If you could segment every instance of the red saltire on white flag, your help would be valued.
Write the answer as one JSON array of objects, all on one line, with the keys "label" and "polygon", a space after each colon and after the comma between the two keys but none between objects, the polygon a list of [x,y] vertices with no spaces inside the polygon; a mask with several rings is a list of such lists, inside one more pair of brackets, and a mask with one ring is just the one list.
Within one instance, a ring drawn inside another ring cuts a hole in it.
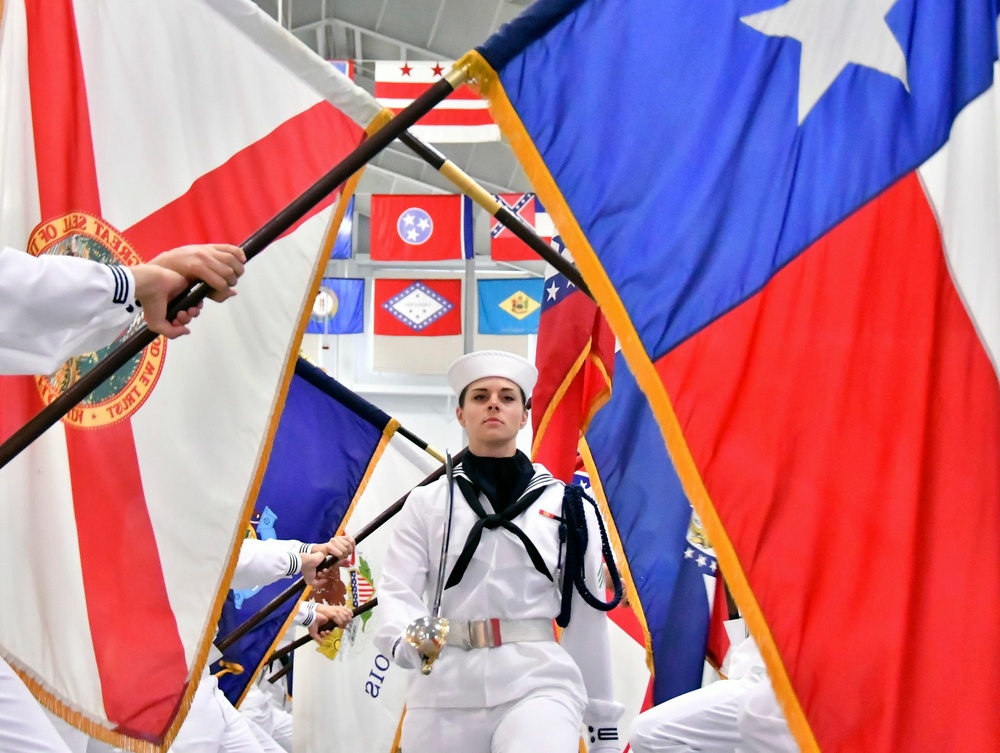
[{"label": "red saltire on white flag", "polygon": [[[408,131],[416,137],[431,142],[479,142],[500,140],[500,132],[488,109],[488,103],[468,86],[462,86],[436,106]],[[383,106],[397,114],[450,71],[454,61],[375,61],[375,96]]]},{"label": "red saltire on white flag", "polygon": [[[233,547],[257,492],[260,460],[266,452],[319,275],[333,196],[247,267],[236,298],[222,305],[208,304],[186,339],[150,345],[141,372],[111,386],[43,436],[0,472],[0,649],[46,706],[96,737],[137,750],[163,750],[175,734],[200,677],[234,562]],[[157,4],[115,0],[6,0],[3,7],[0,60],[0,243],[25,248],[36,225],[42,237],[61,233],[85,213],[105,221],[84,220],[118,250],[130,247],[143,259],[185,242],[241,242],[356,147],[364,131],[257,44],[270,23],[250,2],[181,0]],[[9,436],[40,410],[48,378],[8,377],[0,380],[0,440]]]}]

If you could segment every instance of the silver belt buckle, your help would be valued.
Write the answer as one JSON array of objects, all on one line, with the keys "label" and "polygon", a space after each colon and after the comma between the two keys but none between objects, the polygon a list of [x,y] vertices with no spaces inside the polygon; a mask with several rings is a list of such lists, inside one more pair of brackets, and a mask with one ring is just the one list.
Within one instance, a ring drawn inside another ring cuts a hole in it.
[{"label": "silver belt buckle", "polygon": [[493,632],[490,624],[491,620],[483,619],[470,621],[468,629],[469,634],[468,638],[471,648],[487,648],[495,646]]}]

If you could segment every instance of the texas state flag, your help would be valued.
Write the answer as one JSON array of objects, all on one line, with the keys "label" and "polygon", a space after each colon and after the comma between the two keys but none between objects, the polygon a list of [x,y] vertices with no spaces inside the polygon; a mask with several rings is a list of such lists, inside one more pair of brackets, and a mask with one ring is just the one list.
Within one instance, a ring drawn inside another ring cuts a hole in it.
[{"label": "texas state flag", "polygon": [[471,71],[485,86],[494,113],[621,342],[622,352],[656,419],[682,489],[700,516],[726,578],[759,646],[798,747],[805,752],[1000,751],[1000,718],[995,709],[1000,672],[996,619],[1000,609],[1000,174],[997,94],[997,3],[993,0],[539,0],[477,51],[488,64]]},{"label": "texas state flag", "polygon": [[[550,216],[545,210],[535,193],[525,193],[523,194],[502,194],[497,196],[513,213],[517,215],[544,240],[550,244],[556,232]],[[537,261],[540,256],[505,226],[492,217],[491,221],[490,238],[491,259],[498,261]]]},{"label": "texas state flag", "polygon": [[370,229],[370,258],[377,261],[416,262],[463,259],[471,259],[473,252],[472,202],[468,196],[453,194],[436,195],[426,194],[410,195],[399,194],[395,195],[372,195],[371,200]]}]

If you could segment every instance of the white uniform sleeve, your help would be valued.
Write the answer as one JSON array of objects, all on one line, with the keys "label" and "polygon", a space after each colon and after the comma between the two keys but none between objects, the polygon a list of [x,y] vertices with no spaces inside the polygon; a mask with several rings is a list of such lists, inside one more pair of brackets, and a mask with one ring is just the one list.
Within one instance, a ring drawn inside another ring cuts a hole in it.
[{"label": "white uniform sleeve", "polygon": [[422,662],[419,652],[404,640],[405,628],[414,620],[430,614],[422,597],[427,587],[429,567],[428,535],[422,503],[436,485],[429,488],[415,489],[410,495],[394,523],[383,568],[383,576],[376,589],[378,596],[381,621],[374,637],[374,644],[382,654],[390,657],[401,667],[412,670]]},{"label": "white uniform sleeve", "polygon": [[304,627],[309,627],[315,619],[317,605],[315,601],[307,600],[301,600],[298,605],[294,620],[298,624]]},{"label": "white uniform sleeve", "polygon": [[[624,711],[624,706],[614,700],[607,613],[591,608],[574,588],[570,622],[563,632],[561,644],[574,659],[582,673],[589,701],[584,713],[585,736],[591,751],[612,751],[619,753],[625,744],[620,739],[617,724]],[[589,591],[603,601],[605,593],[601,578],[602,563],[601,538],[593,505],[584,501],[588,525],[588,542],[585,557],[586,581]]]},{"label": "white uniform sleeve", "polygon": [[287,546],[289,542],[278,540],[261,540],[249,538],[243,540],[240,550],[236,567],[230,589],[238,590],[267,585],[279,579],[297,574],[301,569],[301,560],[295,551],[289,551]]},{"label": "white uniform sleeve", "polygon": [[53,372],[70,356],[93,351],[109,344],[124,330],[140,310],[134,296],[135,285],[131,271],[127,267],[111,266],[69,256],[34,256],[9,248],[0,248],[0,374],[48,374]]}]

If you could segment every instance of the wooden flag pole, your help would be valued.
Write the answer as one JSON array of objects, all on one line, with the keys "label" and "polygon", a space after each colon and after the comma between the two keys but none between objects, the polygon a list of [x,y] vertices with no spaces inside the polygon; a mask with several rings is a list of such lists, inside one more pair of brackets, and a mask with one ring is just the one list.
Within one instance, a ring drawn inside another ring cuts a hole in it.
[{"label": "wooden flag pole", "polygon": [[[216,644],[219,650],[223,652],[258,625],[290,598],[304,590],[306,586],[304,579],[300,577],[245,622]],[[355,542],[360,543],[401,510],[410,492],[400,498],[360,530],[355,537]],[[444,474],[446,468],[442,466],[430,474],[414,488],[425,486],[435,481]],[[328,555],[316,570],[327,569],[337,563],[339,559]],[[466,453],[465,449],[454,456],[456,463]]]},{"label": "wooden flag pole", "polygon": [[[254,257],[306,215],[313,207],[365,165],[408,128],[467,80],[468,68],[461,66],[453,69],[384,126],[364,141],[349,155],[255,232],[241,244],[248,261]],[[0,465],[1,469],[142,350],[152,343],[158,336],[143,325],[118,346],[85,375],[49,404],[0,445]],[[194,283],[171,301],[168,307],[168,319],[173,319],[178,312],[198,305],[212,291],[208,285],[201,281]]]},{"label": "wooden flag pole", "polygon": [[589,297],[594,298],[577,268],[542,239],[520,216],[513,212],[435,148],[417,138],[407,131],[399,135],[399,140],[440,173],[483,208]]},{"label": "wooden flag pole", "polygon": [[[293,652],[297,649],[309,643],[312,639],[312,635],[306,635],[297,639],[291,643],[273,652],[265,662],[268,663],[282,658]],[[378,603],[377,596],[360,605],[352,609],[353,617],[356,617],[374,608]]]}]

